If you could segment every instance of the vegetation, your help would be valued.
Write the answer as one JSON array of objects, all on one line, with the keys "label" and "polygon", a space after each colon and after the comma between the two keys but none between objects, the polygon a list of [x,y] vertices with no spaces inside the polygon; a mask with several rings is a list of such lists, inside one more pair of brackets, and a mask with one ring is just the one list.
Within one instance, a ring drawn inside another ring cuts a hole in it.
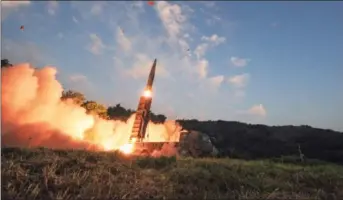
[{"label": "vegetation", "polygon": [[160,199],[250,199],[343,199],[343,167],[330,164],[319,164],[305,165],[283,164],[266,160],[262,161],[246,161],[231,159],[193,159],[172,157],[168,158],[129,158],[117,153],[56,150],[44,149],[31,149],[6,148],[2,150],[1,164],[2,183],[2,199],[95,199],[145,199],[149,198]]},{"label": "vegetation", "polygon": [[[293,160],[301,159],[304,162],[315,159],[320,160],[343,164],[343,133],[338,132],[331,130],[327,130],[315,128],[308,126],[274,126],[270,127],[265,125],[255,125],[238,122],[231,122],[219,120],[215,121],[181,120],[177,120],[185,129],[203,132],[209,135],[213,144],[220,151],[219,156],[224,157],[247,159],[260,159],[271,158],[276,159],[293,158]],[[63,93],[61,98],[65,100],[69,98],[76,102],[85,108],[87,112],[97,114],[105,119],[109,119],[126,121],[134,112],[133,110],[124,108],[119,103],[115,106],[106,108],[102,105],[94,101],[87,101],[81,93],[73,91],[68,91]],[[150,114],[151,121],[155,123],[163,123],[167,118],[163,115]]]},{"label": "vegetation", "polygon": [[11,65],[8,59],[1,59],[1,68],[8,67],[12,67],[12,63]]},{"label": "vegetation", "polygon": [[219,121],[178,120],[185,129],[195,130],[207,133],[211,138],[212,142],[220,152],[220,156],[228,156],[234,158],[251,159],[255,159],[291,157],[300,159],[301,155],[303,154],[305,163],[309,159],[315,159],[343,164],[343,133],[334,131],[315,128],[308,126],[277,126],[255,125],[237,122],[232,122],[217,120]]},{"label": "vegetation", "polygon": [[[98,103],[95,101],[88,101],[82,93],[76,91],[70,90],[66,91],[63,91],[61,98],[63,101],[70,99],[75,103],[85,108],[88,114],[89,113],[94,114],[106,119],[118,120],[127,121],[128,119],[135,111],[134,111],[130,109],[126,109],[119,104],[115,106],[111,106],[107,108],[103,105]],[[164,123],[166,119],[166,116],[159,114],[155,114],[151,112],[150,113],[150,120],[155,123]]]},{"label": "vegetation", "polygon": [[[226,157],[246,159],[263,159],[268,158],[294,162],[306,162],[313,159],[337,163],[338,164],[343,164],[343,133],[337,131],[314,128],[307,126],[277,126],[255,125],[238,122],[232,122],[219,120],[217,121],[199,121],[194,119],[192,120],[177,120],[185,129],[203,132],[210,136],[212,142],[219,151],[221,157]],[[126,121],[134,112],[134,110],[124,108],[119,104],[106,108],[105,106],[93,101],[87,100],[85,96],[79,92],[69,90],[63,92],[61,99],[63,100],[72,99],[75,103],[84,107],[88,113],[92,113],[97,114],[106,119]],[[163,123],[166,119],[165,115],[150,113],[151,121],[158,123]],[[1,63],[2,67],[12,66],[5,58]]]}]

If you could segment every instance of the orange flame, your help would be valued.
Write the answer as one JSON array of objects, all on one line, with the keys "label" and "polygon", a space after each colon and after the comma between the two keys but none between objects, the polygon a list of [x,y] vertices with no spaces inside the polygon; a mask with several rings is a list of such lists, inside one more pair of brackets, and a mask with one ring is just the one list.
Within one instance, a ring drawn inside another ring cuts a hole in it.
[{"label": "orange flame", "polygon": [[119,149],[119,150],[125,154],[131,154],[134,150],[134,143],[136,142],[136,138],[132,138],[130,142],[127,144],[122,145]]},{"label": "orange flame", "polygon": [[152,94],[151,90],[144,90],[143,96],[149,98],[153,95]]},{"label": "orange flame", "polygon": [[[130,143],[129,138],[134,122],[135,114],[131,115],[127,122],[123,122],[118,120],[106,120],[91,114],[87,114],[86,110],[78,105],[74,104],[72,99],[61,101],[61,96],[63,88],[56,78],[57,68],[49,67],[45,67],[38,69],[33,68],[28,62],[23,64],[13,65],[13,67],[1,69],[1,110],[2,116],[7,116],[1,118],[1,143],[10,146],[34,147],[41,146],[52,148],[64,148],[102,150],[108,151],[119,150],[127,154],[133,153],[136,147],[135,140]],[[167,121],[163,124],[155,124],[149,121],[147,129],[149,137],[142,138],[144,142],[179,142],[181,126],[174,121]],[[143,94],[147,98],[151,98],[152,92],[148,87]],[[30,143],[28,146],[28,137]]]}]

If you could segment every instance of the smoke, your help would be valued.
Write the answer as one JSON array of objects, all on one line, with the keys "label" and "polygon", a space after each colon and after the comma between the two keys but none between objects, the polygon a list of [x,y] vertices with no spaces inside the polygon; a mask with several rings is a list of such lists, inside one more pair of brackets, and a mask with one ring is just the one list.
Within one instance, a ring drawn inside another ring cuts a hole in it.
[{"label": "smoke", "polygon": [[[93,115],[86,114],[86,110],[70,101],[61,101],[60,99],[63,89],[60,83],[56,80],[56,69],[48,66],[40,69],[35,69],[27,63],[7,68],[2,68],[1,77],[2,84],[1,107],[2,116],[1,120],[2,124],[1,131],[3,145],[27,147],[34,147],[41,146],[51,148],[67,148],[97,150],[114,150],[127,143],[129,139],[135,115],[132,115],[126,123],[121,121],[105,120]],[[168,121],[164,124],[158,124],[148,123],[147,136],[143,141],[160,142],[175,142],[179,141],[181,127],[176,122]]]}]

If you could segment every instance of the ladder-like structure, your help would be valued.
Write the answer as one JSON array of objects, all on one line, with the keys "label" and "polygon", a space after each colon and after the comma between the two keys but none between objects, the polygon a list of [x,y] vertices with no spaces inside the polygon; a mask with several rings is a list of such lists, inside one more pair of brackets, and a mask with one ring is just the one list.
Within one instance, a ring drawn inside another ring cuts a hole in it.
[{"label": "ladder-like structure", "polygon": [[145,137],[147,126],[150,119],[150,111],[152,100],[152,95],[151,97],[152,91],[152,87],[154,79],[156,67],[156,64],[157,60],[155,59],[150,72],[148,79],[147,84],[144,91],[144,94],[140,97],[138,105],[136,112],[135,120],[133,126],[130,138],[130,142],[142,142]]}]

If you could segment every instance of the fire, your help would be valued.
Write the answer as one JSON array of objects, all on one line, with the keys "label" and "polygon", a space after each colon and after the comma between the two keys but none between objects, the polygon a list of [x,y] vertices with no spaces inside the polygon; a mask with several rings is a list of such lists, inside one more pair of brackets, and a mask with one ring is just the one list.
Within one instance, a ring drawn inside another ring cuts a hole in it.
[{"label": "fire", "polygon": [[150,98],[152,95],[152,94],[151,90],[145,90],[143,94],[144,97]]},{"label": "fire", "polygon": [[134,143],[136,142],[136,138],[132,138],[130,142],[127,144],[122,145],[119,149],[119,150],[125,154],[131,154],[133,152],[134,148]]},{"label": "fire", "polygon": [[[28,137],[31,148],[41,146],[51,148],[61,148],[105,150],[106,151],[119,150],[126,154],[133,153],[135,146],[135,140],[129,142],[130,133],[134,122],[135,116],[134,114],[125,122],[113,120],[107,120],[100,118],[96,115],[88,114],[84,108],[73,103],[73,101],[61,101],[61,96],[63,88],[56,78],[57,68],[49,67],[45,67],[37,69],[26,63],[7,68],[1,68],[1,113],[3,117],[1,119],[1,145],[28,147]],[[181,128],[175,121],[168,121],[163,124],[148,123],[148,128],[149,138],[145,138],[144,141],[151,142],[157,142],[178,141]],[[152,97],[152,90],[146,89],[143,94],[146,97]]]},{"label": "fire", "polygon": [[125,154],[131,154],[132,153],[134,148],[134,144],[130,143],[126,144],[120,147],[119,150]]}]

